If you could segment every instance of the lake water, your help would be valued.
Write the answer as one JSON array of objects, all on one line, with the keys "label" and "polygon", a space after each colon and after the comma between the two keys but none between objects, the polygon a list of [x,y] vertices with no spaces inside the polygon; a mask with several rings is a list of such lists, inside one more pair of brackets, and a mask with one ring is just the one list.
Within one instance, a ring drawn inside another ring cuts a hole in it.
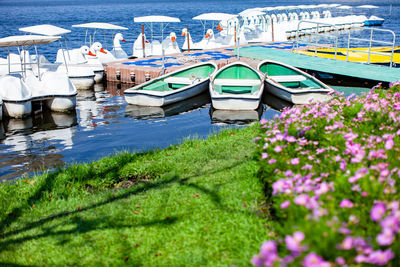
[{"label": "lake water", "polygon": [[[0,180],[7,180],[23,175],[30,175],[45,168],[52,168],[78,162],[89,162],[120,151],[140,151],[163,147],[180,142],[187,138],[204,138],[227,127],[240,127],[246,120],[264,118],[269,119],[280,112],[269,106],[283,107],[279,101],[265,105],[259,111],[236,113],[216,112],[212,109],[208,95],[199,96],[184,103],[163,108],[144,108],[127,105],[122,96],[123,89],[113,83],[103,88],[97,88],[96,92],[80,92],[78,98],[76,112],[72,114],[63,114],[44,112],[23,120],[3,120],[0,124]],[[140,31],[140,25],[133,23],[133,17],[156,14],[179,17],[182,22],[168,25],[166,32],[174,31],[179,34],[182,28],[189,27],[196,42],[201,38],[203,29],[200,23],[190,18],[205,12],[216,12],[237,13],[247,8],[282,5],[333,3],[338,1],[267,1],[242,1],[236,0],[206,1],[162,1],[148,0],[144,1],[112,0],[65,1],[61,0],[0,0],[0,37],[21,34],[17,28],[40,24],[52,24],[73,30],[68,36],[71,47],[75,48],[82,45],[85,33],[82,29],[71,28],[71,25],[95,21],[113,23],[130,28],[122,33],[128,42],[123,45],[124,50],[131,54],[133,43]],[[386,19],[385,27],[400,34],[400,20],[393,15],[400,14],[400,1],[340,1],[340,3],[352,5],[371,4],[381,6],[374,14]],[[49,58],[54,59],[57,44],[39,47],[39,52]],[[0,48],[0,56],[5,57],[6,51]],[[392,4],[392,16],[389,16],[390,4]],[[182,43],[183,39],[178,37],[178,42]]]}]

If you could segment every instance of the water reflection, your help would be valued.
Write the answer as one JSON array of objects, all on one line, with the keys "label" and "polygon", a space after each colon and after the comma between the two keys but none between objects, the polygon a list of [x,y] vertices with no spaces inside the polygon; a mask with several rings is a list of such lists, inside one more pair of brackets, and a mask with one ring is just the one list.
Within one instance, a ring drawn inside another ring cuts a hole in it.
[{"label": "water reflection", "polygon": [[293,106],[293,104],[287,101],[277,97],[271,94],[264,92],[262,100],[263,102],[264,103],[270,107],[278,111],[282,111],[284,108]]},{"label": "water reflection", "polygon": [[125,116],[141,120],[145,120],[157,118],[163,118],[185,113],[186,112],[199,108],[204,107],[211,102],[210,97],[208,93],[205,93],[188,99],[184,101],[161,107],[156,107],[133,105],[127,105],[125,109]]},{"label": "water reflection", "polygon": [[265,107],[261,104],[257,110],[217,110],[212,107],[210,108],[209,112],[212,123],[236,124],[246,124],[260,119],[263,112],[267,107]]},{"label": "water reflection", "polygon": [[47,111],[24,119],[5,119],[0,123],[4,139],[1,143],[0,148],[0,175],[1,179],[7,179],[27,173],[31,173],[43,170],[45,168],[53,168],[64,164],[60,152],[73,147],[73,137],[76,130],[72,127],[77,125],[77,117],[75,112],[71,113],[58,113]]},{"label": "water reflection", "polygon": [[179,103],[162,107],[148,107],[129,105],[124,100],[123,91],[131,85],[106,84],[105,88],[99,87],[97,91],[92,90],[78,91],[76,112],[68,114],[46,111],[24,119],[7,119],[0,122],[0,179],[11,179],[24,174],[31,175],[36,172],[75,162],[81,163],[95,160],[122,150],[139,151],[166,147],[180,142],[184,139],[193,137],[204,138],[211,134],[227,127],[233,127],[263,118],[270,119],[280,112],[270,107],[271,103],[263,104],[257,111],[223,111],[213,110],[209,94],[205,93]]}]

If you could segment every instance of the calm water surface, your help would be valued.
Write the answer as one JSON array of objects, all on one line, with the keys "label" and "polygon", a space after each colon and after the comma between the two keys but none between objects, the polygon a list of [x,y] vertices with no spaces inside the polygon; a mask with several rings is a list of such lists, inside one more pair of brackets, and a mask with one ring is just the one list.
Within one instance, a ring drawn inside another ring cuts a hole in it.
[{"label": "calm water surface", "polygon": [[[23,120],[8,119],[0,122],[0,180],[12,179],[22,175],[30,175],[45,168],[52,168],[78,162],[89,162],[120,151],[140,151],[165,147],[171,144],[179,143],[188,138],[204,138],[227,127],[238,127],[248,120],[269,119],[280,113],[275,109],[285,106],[278,100],[263,106],[259,111],[229,113],[212,110],[208,95],[199,96],[184,103],[163,108],[146,108],[127,105],[122,96],[122,89],[112,83],[104,88],[97,88],[96,92],[80,92],[75,113],[67,114],[44,112]],[[103,0],[72,1],[56,0],[0,0],[0,37],[21,34],[17,28],[40,24],[52,24],[73,30],[68,36],[72,49],[83,45],[85,30],[71,28],[71,25],[96,21],[113,23],[130,28],[122,33],[128,42],[123,45],[124,50],[131,54],[133,43],[140,31],[140,26],[133,22],[133,17],[156,14],[180,17],[182,22],[168,25],[166,32],[174,31],[178,33],[185,27],[189,27],[196,42],[202,37],[203,26],[190,18],[205,12],[216,12],[237,13],[248,8],[281,5],[335,3],[339,1],[318,1],[314,0],[294,1],[273,0],[267,2],[259,0],[249,1],[235,0],[173,1]],[[386,18],[385,27],[395,31],[399,36],[400,32],[400,23],[397,17],[389,15],[389,5],[392,4],[392,14],[400,14],[400,1],[354,1],[346,0],[339,3],[352,5],[371,4],[381,6],[374,14]],[[39,47],[39,52],[54,61],[57,43]],[[6,51],[0,48],[0,56],[4,58]],[[355,89],[346,88],[341,90],[348,92]],[[182,43],[184,38],[178,38],[178,42]]]}]

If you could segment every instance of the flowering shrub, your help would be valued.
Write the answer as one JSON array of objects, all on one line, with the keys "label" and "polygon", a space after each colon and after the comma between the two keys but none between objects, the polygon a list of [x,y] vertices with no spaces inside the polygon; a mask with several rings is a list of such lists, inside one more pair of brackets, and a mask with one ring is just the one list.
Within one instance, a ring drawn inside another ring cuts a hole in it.
[{"label": "flowering shrub", "polygon": [[269,199],[272,203],[272,213],[277,221],[273,240],[269,240],[261,245],[260,253],[252,258],[252,263],[257,266],[283,266],[287,265],[320,266],[350,266],[367,264],[400,266],[400,99],[400,82],[391,83],[392,88],[388,90],[375,89],[360,97],[338,95],[329,103],[317,103],[284,109],[279,118],[271,121],[262,121],[261,134],[256,139],[259,148],[261,177],[266,185]]}]

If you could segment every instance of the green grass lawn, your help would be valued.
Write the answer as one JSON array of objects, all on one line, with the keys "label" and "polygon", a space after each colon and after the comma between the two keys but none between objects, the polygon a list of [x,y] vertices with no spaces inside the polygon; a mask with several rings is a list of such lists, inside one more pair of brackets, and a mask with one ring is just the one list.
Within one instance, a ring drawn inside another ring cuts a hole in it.
[{"label": "green grass lawn", "polygon": [[266,239],[270,225],[264,208],[265,200],[263,185],[258,177],[257,160],[254,156],[255,145],[252,141],[256,134],[259,124],[242,129],[227,130],[205,140],[190,140],[168,149],[134,154],[124,153],[85,165],[75,165],[63,170],[10,184],[3,184],[0,188],[0,207],[1,211],[0,236],[0,265],[26,266],[61,265],[106,265],[153,266],[248,266],[254,254],[258,253],[260,244]]}]

